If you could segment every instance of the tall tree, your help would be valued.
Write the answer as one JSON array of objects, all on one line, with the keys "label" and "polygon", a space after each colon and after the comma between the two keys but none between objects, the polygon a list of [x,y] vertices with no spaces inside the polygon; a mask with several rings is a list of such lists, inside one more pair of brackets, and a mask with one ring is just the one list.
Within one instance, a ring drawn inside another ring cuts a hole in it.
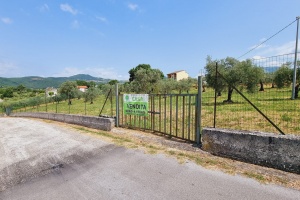
[{"label": "tall tree", "polygon": [[140,69],[135,73],[135,80],[130,83],[133,84],[135,92],[140,93],[151,93],[158,89],[157,86],[157,82],[158,84],[159,80],[162,80],[162,75],[161,77],[162,72],[158,69],[142,69],[144,68]]},{"label": "tall tree", "polygon": [[[150,70],[152,70],[151,66],[148,64],[140,64],[134,68],[133,68],[129,71],[130,79],[129,77],[129,82],[131,82],[135,80],[137,71],[141,69]],[[161,78],[159,79],[163,79],[164,78],[164,74],[159,70],[159,73],[161,74],[159,74]]]},{"label": "tall tree", "polygon": [[[232,98],[233,88],[241,85],[245,85],[248,92],[253,92],[257,91],[257,85],[263,77],[264,73],[262,68],[256,66],[249,60],[244,61],[240,62],[234,58],[228,57],[219,61],[216,60],[214,61],[208,56],[206,68],[207,71],[206,80],[209,86],[210,86],[217,90],[217,92],[221,92],[227,88],[227,99],[223,102],[232,102]],[[217,84],[215,76],[215,63],[218,62],[218,70],[224,78],[218,77]]]},{"label": "tall tree", "polygon": [[289,66],[285,65],[283,65],[275,72],[274,77],[274,81],[277,87],[280,88],[281,88],[285,86],[289,86],[291,84],[292,80],[292,75],[293,71],[292,70]]},{"label": "tall tree", "polygon": [[85,102],[90,101],[90,104],[93,104],[94,101],[99,94],[99,89],[96,87],[89,87],[87,91],[86,91],[84,95],[85,99]]},{"label": "tall tree", "polygon": [[62,97],[63,96],[64,96],[68,98],[68,104],[70,105],[72,104],[71,99],[76,97],[78,93],[77,84],[77,83],[72,81],[69,81],[62,83],[58,91]]}]

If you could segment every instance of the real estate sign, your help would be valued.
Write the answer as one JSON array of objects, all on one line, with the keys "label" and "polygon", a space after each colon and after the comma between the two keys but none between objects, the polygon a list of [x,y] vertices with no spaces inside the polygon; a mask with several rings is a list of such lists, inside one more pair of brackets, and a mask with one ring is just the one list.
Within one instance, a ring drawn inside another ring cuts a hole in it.
[{"label": "real estate sign", "polygon": [[123,97],[123,106],[124,114],[126,115],[130,115],[147,116],[148,114],[148,94],[124,94]]}]

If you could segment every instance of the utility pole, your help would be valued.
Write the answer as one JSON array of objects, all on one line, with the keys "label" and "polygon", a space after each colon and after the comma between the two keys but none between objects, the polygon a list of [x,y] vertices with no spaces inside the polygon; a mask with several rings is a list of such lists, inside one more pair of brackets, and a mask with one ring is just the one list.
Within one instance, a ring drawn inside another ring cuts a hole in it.
[{"label": "utility pole", "polygon": [[293,78],[292,91],[292,98],[290,99],[295,99],[295,95],[296,91],[295,92],[296,82],[297,64],[297,60],[298,44],[298,38],[299,22],[300,16],[298,16],[297,18],[296,16],[297,24],[296,39],[295,53],[294,68]]}]

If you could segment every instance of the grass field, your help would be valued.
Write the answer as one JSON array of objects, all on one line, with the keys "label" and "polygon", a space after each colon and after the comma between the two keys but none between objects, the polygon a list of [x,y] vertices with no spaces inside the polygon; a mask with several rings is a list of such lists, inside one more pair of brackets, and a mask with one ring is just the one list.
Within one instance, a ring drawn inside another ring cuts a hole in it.
[{"label": "grass field", "polygon": [[[289,88],[278,89],[267,86],[264,92],[259,92],[252,94],[244,92],[242,93],[281,130],[286,134],[293,134],[300,135],[300,124],[299,126],[300,115],[299,111],[300,107],[300,99],[291,100],[291,89]],[[222,96],[217,97],[217,102],[215,124],[217,128],[224,128],[240,130],[262,131],[265,132],[279,133],[279,131],[275,128],[258,112],[245,100],[235,91],[234,92],[232,97],[233,103],[223,103],[223,101],[227,99],[227,93],[223,92]],[[44,103],[39,106],[28,107],[17,110],[15,112],[23,111],[36,112],[55,112],[59,113],[98,116],[104,104],[105,99],[105,95],[101,95],[91,105],[89,102],[85,103],[83,99],[72,99],[72,105],[68,105],[66,100],[58,103]],[[201,116],[202,127],[213,127],[214,123],[214,90],[207,88],[206,92],[202,93],[202,118]],[[177,113],[174,99],[172,106],[167,105],[169,110],[166,116],[173,115],[178,115],[183,117],[179,117],[179,121],[174,121],[174,131],[177,125],[183,125],[182,129],[192,128],[180,120],[184,118],[185,113],[182,114],[182,108],[186,113],[188,108],[183,105],[194,104],[196,102],[179,101],[179,110]],[[116,116],[115,96],[112,99],[108,98],[101,114],[111,116]],[[155,106],[157,110],[164,102],[159,102],[159,100],[155,100]],[[156,117],[156,123],[161,123],[162,118]],[[168,120],[167,124],[172,124],[175,118],[170,120],[166,118]],[[166,129],[170,129],[169,125]],[[190,93],[195,93],[195,90]]]}]

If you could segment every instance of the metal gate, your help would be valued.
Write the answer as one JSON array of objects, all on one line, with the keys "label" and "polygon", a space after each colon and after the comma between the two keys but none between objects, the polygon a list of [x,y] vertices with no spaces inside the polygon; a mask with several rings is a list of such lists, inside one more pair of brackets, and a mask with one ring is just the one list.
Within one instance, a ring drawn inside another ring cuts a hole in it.
[{"label": "metal gate", "polygon": [[[132,128],[137,129],[144,130],[148,130],[168,135],[171,137],[181,138],[182,139],[195,142],[198,140],[197,135],[197,121],[200,123],[197,119],[197,106],[199,103],[197,102],[198,94],[149,94],[149,107],[148,116],[144,116],[126,115],[124,113],[123,106],[119,106],[119,111],[118,122],[120,127]],[[123,105],[123,96],[122,93],[119,97],[119,105]]]}]

